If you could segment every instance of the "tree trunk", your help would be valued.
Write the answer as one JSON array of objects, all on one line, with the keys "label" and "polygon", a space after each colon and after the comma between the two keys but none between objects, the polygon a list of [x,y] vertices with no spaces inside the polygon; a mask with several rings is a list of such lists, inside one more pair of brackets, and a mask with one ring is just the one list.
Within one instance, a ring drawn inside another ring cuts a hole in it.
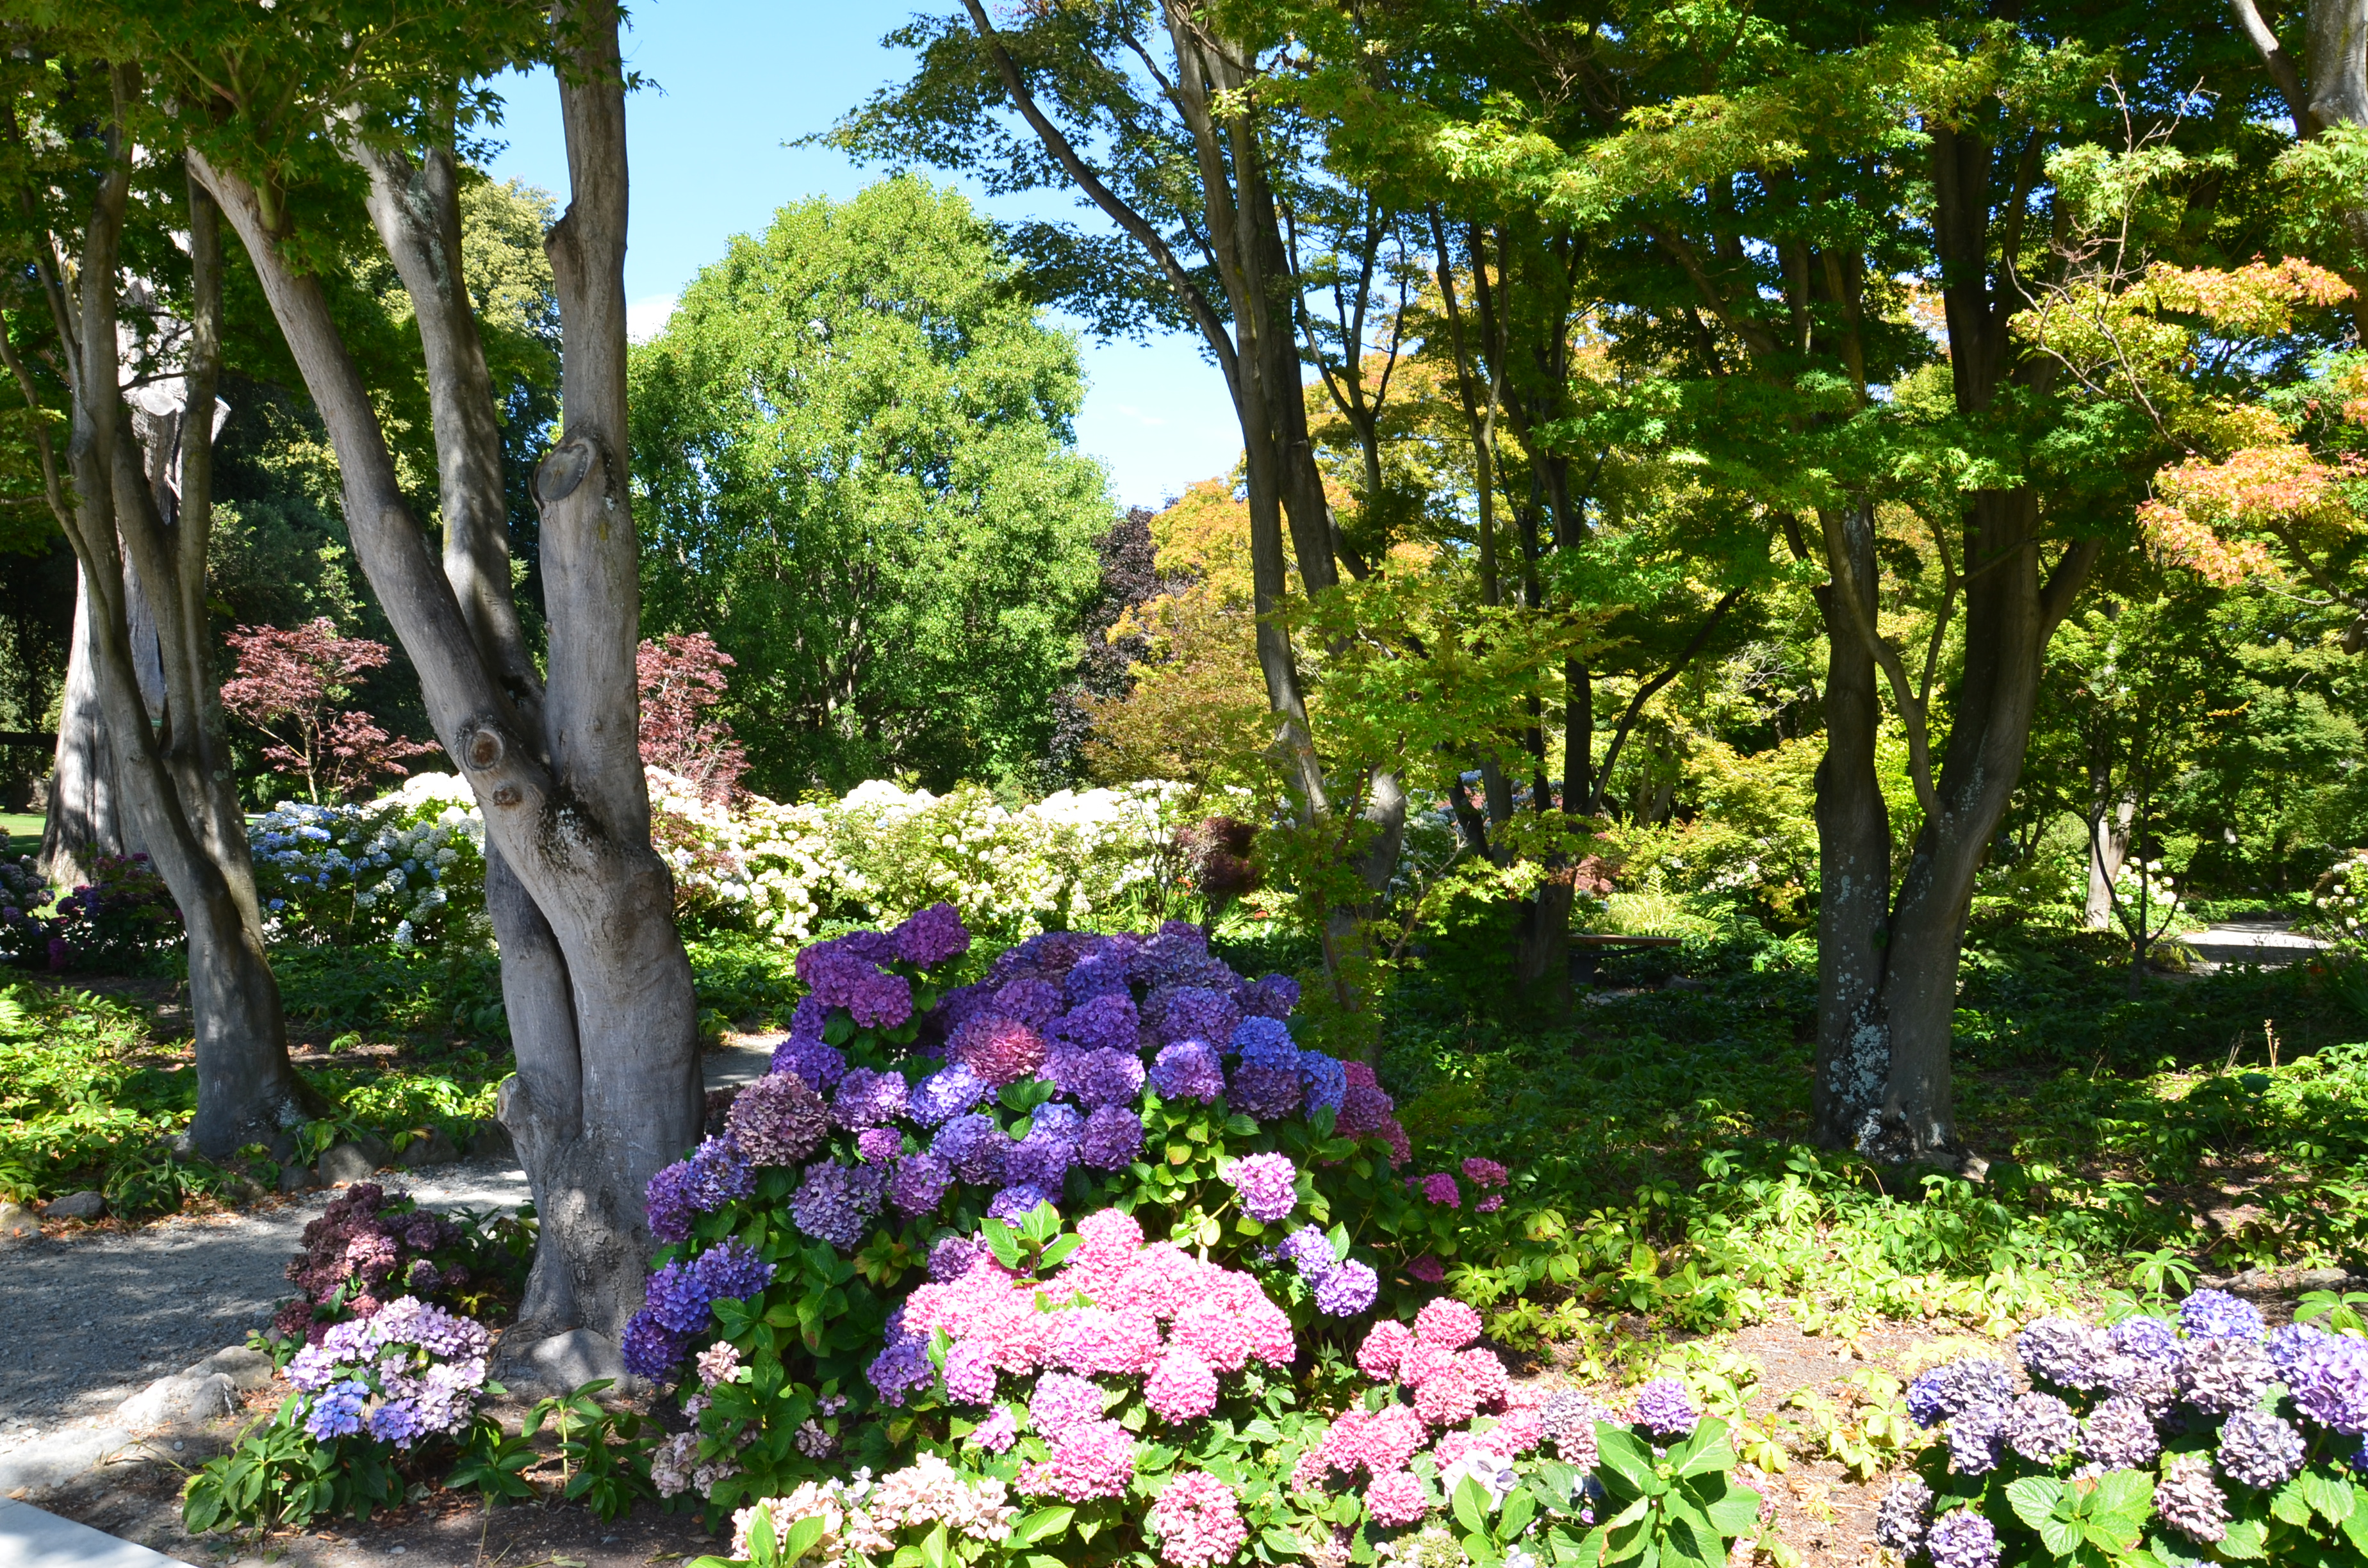
[{"label": "tree trunk", "polygon": [[416,670],[438,736],[469,778],[487,824],[488,903],[503,949],[505,994],[519,1069],[502,1087],[501,1112],[530,1175],[542,1226],[526,1314],[536,1330],[586,1324],[614,1338],[642,1301],[647,1180],[697,1140],[701,1107],[690,970],[674,923],[671,876],[650,845],[647,789],[637,746],[638,554],[627,473],[623,255],[627,198],[623,99],[614,5],[590,4],[561,18],[584,41],[560,88],[571,172],[571,206],[547,238],[564,327],[563,440],[536,471],[549,631],[547,687],[517,648],[500,538],[499,466],[486,452],[491,392],[467,304],[449,142],[414,166],[351,149],[372,177],[371,216],[416,306],[427,355],[446,518],[461,522],[438,570],[396,478],[383,432],[315,278],[291,269],[259,193],[237,174],[200,163],[200,172],[236,226],[336,450],[354,550]]},{"label": "tree trunk", "polygon": [[2135,801],[2125,794],[2118,800],[2108,799],[2101,788],[2091,802],[2084,926],[2095,930],[2109,929],[2112,922],[2112,884],[2128,854]]},{"label": "tree trunk", "polygon": [[65,678],[61,696],[58,737],[43,835],[37,863],[51,883],[70,887],[89,881],[97,857],[127,855],[143,847],[132,834],[119,779],[115,753],[108,739],[97,686],[95,608],[86,574],[77,565],[76,598]]}]

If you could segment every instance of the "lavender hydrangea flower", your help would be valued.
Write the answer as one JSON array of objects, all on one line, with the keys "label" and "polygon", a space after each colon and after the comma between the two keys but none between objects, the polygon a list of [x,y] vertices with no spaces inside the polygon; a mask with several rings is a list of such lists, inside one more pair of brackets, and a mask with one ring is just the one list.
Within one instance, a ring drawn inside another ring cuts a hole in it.
[{"label": "lavender hydrangea flower", "polygon": [[856,1130],[883,1125],[906,1113],[909,1087],[901,1074],[856,1068],[847,1074],[832,1104],[832,1119],[844,1129]]},{"label": "lavender hydrangea flower", "polygon": [[2210,1338],[2258,1339],[2262,1334],[2264,1325],[2260,1312],[2250,1304],[2224,1291],[2210,1289],[2194,1291],[2181,1304],[2180,1312],[2181,1327],[2191,1339]]},{"label": "lavender hydrangea flower", "polygon": [[994,1010],[1041,1031],[1064,1009],[1061,988],[1048,982],[1034,977],[1023,977],[1008,983],[993,994]]},{"label": "lavender hydrangea flower", "polygon": [[859,1243],[881,1206],[882,1179],[876,1167],[846,1165],[835,1160],[810,1165],[791,1205],[793,1221],[801,1231],[843,1250]]},{"label": "lavender hydrangea flower", "polygon": [[965,1063],[958,1062],[926,1079],[909,1096],[908,1110],[912,1119],[924,1127],[934,1128],[957,1116],[974,1108],[990,1096],[994,1091]]},{"label": "lavender hydrangea flower", "polygon": [[2178,1338],[2175,1327],[2159,1318],[2142,1314],[2136,1314],[2123,1319],[2107,1331],[2112,1349],[2121,1354],[2155,1358],[2171,1358],[2177,1354]]},{"label": "lavender hydrangea flower", "polygon": [[1342,1105],[1348,1086],[1344,1063],[1330,1056],[1310,1049],[1298,1053],[1298,1068],[1307,1108],[1311,1113],[1317,1108],[1331,1108],[1337,1115]]},{"label": "lavender hydrangea flower", "polygon": [[1106,1049],[1131,1052],[1138,1048],[1140,1030],[1139,1017],[1132,999],[1122,989],[1113,993],[1098,994],[1080,1002],[1053,1021],[1048,1032],[1052,1039],[1080,1051]]},{"label": "lavender hydrangea flower", "polygon": [[1315,1278],[1329,1272],[1338,1265],[1332,1244],[1322,1231],[1313,1226],[1307,1226],[1291,1233],[1275,1248],[1278,1260],[1290,1263],[1302,1277]]},{"label": "lavender hydrangea flower", "polygon": [[2274,1490],[2299,1472],[2305,1458],[2305,1443],[2298,1428],[2273,1414],[2246,1409],[2230,1415],[2221,1428],[2217,1462],[2220,1471],[2240,1483],[2263,1491]]},{"label": "lavender hydrangea flower", "polygon": [[1288,1018],[1295,1008],[1300,998],[1301,989],[1297,982],[1285,975],[1270,972],[1242,987],[1238,999],[1244,1014],[1279,1019]]},{"label": "lavender hydrangea flower", "polygon": [[2181,1346],[2180,1365],[2182,1391],[2186,1403],[2207,1415],[2227,1415],[2259,1406],[2275,1381],[2275,1369],[2264,1346],[2253,1340],[2236,1337],[2205,1337],[2190,1339]]},{"label": "lavender hydrangea flower", "polygon": [[962,1278],[978,1262],[992,1256],[987,1244],[982,1237],[949,1235],[933,1244],[928,1256],[928,1272],[930,1279],[939,1282],[947,1282]]},{"label": "lavender hydrangea flower", "polygon": [[2082,1433],[2079,1422],[2064,1401],[2051,1394],[2033,1392],[2021,1395],[2014,1403],[2006,1429],[2006,1442],[2018,1455],[2036,1465],[2052,1466],[2077,1449]]},{"label": "lavender hydrangea flower", "polygon": [[2112,1350],[2106,1335],[2093,1327],[2064,1318],[2044,1318],[2031,1324],[2016,1340],[2017,1352],[2032,1376],[2061,1388],[2088,1392],[2104,1386],[2106,1362]]},{"label": "lavender hydrangea flower", "polygon": [[2213,1544],[2225,1539],[2227,1516],[2226,1495],[2212,1479],[2210,1461],[2197,1455],[2180,1455],[2168,1461],[2155,1490],[2156,1515],[2167,1525],[2199,1543]]},{"label": "lavender hydrangea flower", "polygon": [[2002,1551],[1995,1528],[1982,1515],[1962,1508],[1937,1519],[1925,1534],[1925,1550],[1934,1568],[1998,1568]]},{"label": "lavender hydrangea flower", "polygon": [[1283,1023],[1270,1018],[1247,1017],[1228,1039],[1228,1049],[1241,1056],[1244,1066],[1285,1069],[1297,1073],[1299,1050]]},{"label": "lavender hydrangea flower", "polygon": [[1270,1153],[1240,1157],[1221,1173],[1223,1179],[1237,1192],[1244,1212],[1253,1219],[1270,1224],[1288,1217],[1299,1202],[1294,1187],[1298,1170],[1284,1154]]},{"label": "lavender hydrangea flower", "polygon": [[897,960],[922,968],[929,968],[969,951],[972,938],[952,904],[941,902],[915,913],[897,926],[893,934]]},{"label": "lavender hydrangea flower", "polygon": [[1904,1477],[1886,1493],[1877,1508],[1874,1530],[1877,1542],[1905,1559],[1912,1559],[1921,1551],[1924,1540],[1932,1521],[1936,1494],[1919,1477],[1910,1474]]},{"label": "lavender hydrangea flower", "polygon": [[1041,1204],[1052,1204],[1057,1209],[1056,1193],[1030,1183],[1019,1183],[1002,1188],[990,1201],[987,1211],[988,1216],[1009,1224],[1019,1224]]},{"label": "lavender hydrangea flower", "polygon": [[1122,1169],[1135,1162],[1144,1148],[1144,1131],[1140,1116],[1129,1107],[1107,1104],[1094,1110],[1085,1122],[1078,1145],[1078,1161],[1092,1168],[1111,1171]]},{"label": "lavender hydrangea flower", "polygon": [[1280,1119],[1294,1114],[1301,1108],[1303,1089],[1295,1067],[1284,1069],[1245,1065],[1235,1069],[1225,1096],[1230,1106],[1260,1121]]},{"label": "lavender hydrangea flower", "polygon": [[946,1161],[935,1154],[925,1153],[903,1156],[894,1162],[887,1192],[888,1202],[899,1212],[913,1217],[936,1210],[951,1180],[951,1170]]},{"label": "lavender hydrangea flower", "polygon": [[762,1258],[751,1246],[734,1236],[698,1256],[692,1266],[692,1271],[712,1300],[744,1300],[761,1292],[775,1278],[775,1266]]},{"label": "lavender hydrangea flower", "polygon": [[2368,1431],[2368,1340],[2308,1329],[2309,1337],[2292,1335],[2285,1342],[2286,1358],[2280,1368],[2295,1407],[2307,1417],[2339,1434],[2354,1437]]},{"label": "lavender hydrangea flower", "polygon": [[932,1142],[931,1152],[947,1162],[962,1180],[979,1186],[993,1185],[1002,1177],[1005,1154],[1011,1142],[989,1114],[973,1112],[950,1119],[938,1131]]},{"label": "lavender hydrangea flower", "polygon": [[1948,1435],[1952,1468],[1959,1473],[1970,1476],[1986,1474],[1996,1468],[2011,1411],[2009,1403],[1998,1403],[1968,1405],[1948,1419]]},{"label": "lavender hydrangea flower", "polygon": [[1352,1317],[1372,1309],[1378,1296],[1377,1273],[1363,1262],[1344,1261],[1315,1280],[1312,1292],[1318,1311],[1334,1317]]},{"label": "lavender hydrangea flower", "polygon": [[896,1128],[882,1126],[866,1128],[857,1137],[858,1156],[867,1165],[883,1165],[893,1160],[903,1152],[903,1135]]},{"label": "lavender hydrangea flower", "polygon": [[1229,1040],[1243,1018],[1242,1011],[1231,996],[1204,987],[1173,987],[1157,994],[1156,1032],[1165,1044],[1189,1040],[1210,1041]]},{"label": "lavender hydrangea flower", "polygon": [[2014,1396],[2013,1379],[2003,1365],[1985,1358],[1962,1358],[1922,1373],[1910,1382],[1906,1394],[1909,1412],[1921,1426],[1933,1426],[1977,1404],[2007,1404]]},{"label": "lavender hydrangea flower", "polygon": [[2091,1411],[2083,1425],[2080,1450],[2086,1458],[2108,1469],[2140,1469],[2151,1466],[2160,1452],[2159,1439],[2152,1417],[2143,1402],[2126,1395],[2115,1395],[2100,1401]]},{"label": "lavender hydrangea flower", "polygon": [[776,1070],[746,1085],[734,1099],[725,1120],[729,1137],[749,1162],[761,1166],[787,1166],[801,1164],[820,1145],[827,1131],[825,1108],[819,1095],[798,1074]]},{"label": "lavender hydrangea flower", "polygon": [[1150,1072],[1150,1083],[1163,1100],[1173,1102],[1186,1100],[1212,1101],[1224,1092],[1225,1085],[1217,1054],[1201,1040],[1188,1040],[1167,1045],[1160,1051]]},{"label": "lavender hydrangea flower", "polygon": [[622,1360],[628,1371],[654,1381],[664,1381],[684,1358],[689,1339],[668,1329],[646,1308],[634,1313],[628,1323],[621,1343]]},{"label": "lavender hydrangea flower", "polygon": [[1640,1388],[1634,1402],[1634,1420],[1666,1443],[1691,1435],[1701,1419],[1683,1383],[1676,1379],[1665,1378],[1650,1381]]}]

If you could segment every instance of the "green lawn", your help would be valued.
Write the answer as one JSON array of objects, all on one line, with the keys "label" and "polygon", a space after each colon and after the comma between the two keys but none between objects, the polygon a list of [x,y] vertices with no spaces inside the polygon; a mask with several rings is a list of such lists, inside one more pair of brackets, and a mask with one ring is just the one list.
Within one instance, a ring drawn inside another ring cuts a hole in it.
[{"label": "green lawn", "polygon": [[40,814],[28,813],[0,812],[0,831],[5,831],[7,836],[6,857],[11,858],[38,852],[45,820]]}]

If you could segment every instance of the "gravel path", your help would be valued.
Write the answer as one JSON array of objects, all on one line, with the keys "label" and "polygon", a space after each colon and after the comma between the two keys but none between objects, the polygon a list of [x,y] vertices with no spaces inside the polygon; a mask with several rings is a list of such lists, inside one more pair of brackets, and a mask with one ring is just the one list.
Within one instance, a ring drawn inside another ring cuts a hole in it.
[{"label": "gravel path", "polygon": [[[129,1233],[88,1232],[67,1240],[32,1239],[0,1252],[0,1453],[14,1449],[60,1427],[103,1416],[154,1379],[176,1371],[266,1325],[273,1308],[291,1292],[282,1274],[305,1226],[336,1194],[323,1190],[242,1213],[169,1218]],[[509,1163],[487,1159],[380,1176],[435,1209],[515,1207],[529,1198],[524,1173]]]}]

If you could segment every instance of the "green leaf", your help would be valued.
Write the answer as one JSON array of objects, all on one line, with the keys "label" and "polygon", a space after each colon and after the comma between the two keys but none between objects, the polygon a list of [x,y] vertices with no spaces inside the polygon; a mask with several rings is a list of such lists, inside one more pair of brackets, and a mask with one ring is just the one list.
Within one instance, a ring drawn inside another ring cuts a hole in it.
[{"label": "green leaf", "polygon": [[801,1519],[791,1526],[783,1542],[787,1560],[793,1562],[803,1557],[819,1542],[825,1531],[825,1520],[819,1516]]},{"label": "green leaf", "polygon": [[1057,1506],[1044,1508],[1025,1517],[1013,1527],[1008,1545],[1013,1549],[1025,1548],[1048,1540],[1056,1540],[1066,1531],[1075,1515],[1074,1506]]},{"label": "green leaf", "polygon": [[1599,1476],[1616,1495],[1655,1495],[1665,1489],[1654,1471],[1652,1455],[1625,1426],[1604,1421],[1597,1422]]},{"label": "green leaf", "polygon": [[2238,1561],[2259,1560],[2266,1557],[2267,1525],[2259,1518],[2244,1517],[2230,1520],[2225,1538],[2218,1545],[2218,1554],[2225,1559]]},{"label": "green leaf", "polygon": [[940,1521],[920,1545],[924,1568],[946,1568],[948,1558],[948,1531],[944,1522]]},{"label": "green leaf", "polygon": [[1702,1482],[1695,1483],[1698,1504],[1723,1537],[1729,1540],[1741,1536],[1757,1521],[1761,1497],[1756,1491],[1732,1483],[1724,1477],[1716,1478],[1724,1483],[1713,1494],[1702,1490]]},{"label": "green leaf", "polygon": [[1521,1488],[1508,1496],[1500,1512],[1497,1533],[1501,1540],[1511,1540],[1519,1538],[1522,1531],[1535,1516],[1538,1499],[1528,1488]]},{"label": "green leaf", "polygon": [[2290,1482],[2274,1493],[2270,1501],[2270,1511],[2272,1517],[2284,1523],[2298,1527],[2307,1526],[2313,1512],[2296,1482]]},{"label": "green leaf", "polygon": [[2032,1476],[2014,1482],[2007,1489],[2009,1502],[2016,1515],[2028,1526],[2037,1531],[2044,1528],[2043,1521],[2054,1520],[2057,1503],[2065,1494],[2064,1483],[2052,1477]]},{"label": "green leaf", "polygon": [[1487,1518],[1487,1490],[1474,1477],[1466,1476],[1456,1487],[1451,1503],[1456,1517],[1469,1532],[1486,1533]]},{"label": "green leaf", "polygon": [[983,1221],[982,1230],[993,1255],[1005,1267],[1017,1270],[1022,1267],[1023,1251],[1011,1227],[1000,1220],[990,1218]]},{"label": "green leaf", "polygon": [[2155,1484],[2152,1475],[2133,1470],[2110,1471],[2100,1478],[2089,1500],[2090,1515],[2130,1521],[2129,1536],[2134,1538],[2152,1511]]},{"label": "green leaf", "polygon": [[1724,1472],[1732,1470],[1738,1461],[1727,1439],[1727,1429],[1725,1423],[1713,1417],[1702,1420],[1688,1445],[1689,1454],[1679,1462],[1678,1474],[1682,1477],[1691,1477],[1713,1471]]},{"label": "green leaf", "polygon": [[1304,1546],[1297,1537],[1288,1531],[1268,1526],[1260,1531],[1260,1538],[1269,1551],[1278,1556],[1290,1557],[1304,1555]]},{"label": "green leaf", "polygon": [[2356,1495],[2351,1483],[2343,1478],[2329,1476],[2315,1469],[2305,1471],[2299,1480],[2303,1495],[2313,1510],[2332,1525],[2341,1525],[2352,1517],[2356,1505]]}]

